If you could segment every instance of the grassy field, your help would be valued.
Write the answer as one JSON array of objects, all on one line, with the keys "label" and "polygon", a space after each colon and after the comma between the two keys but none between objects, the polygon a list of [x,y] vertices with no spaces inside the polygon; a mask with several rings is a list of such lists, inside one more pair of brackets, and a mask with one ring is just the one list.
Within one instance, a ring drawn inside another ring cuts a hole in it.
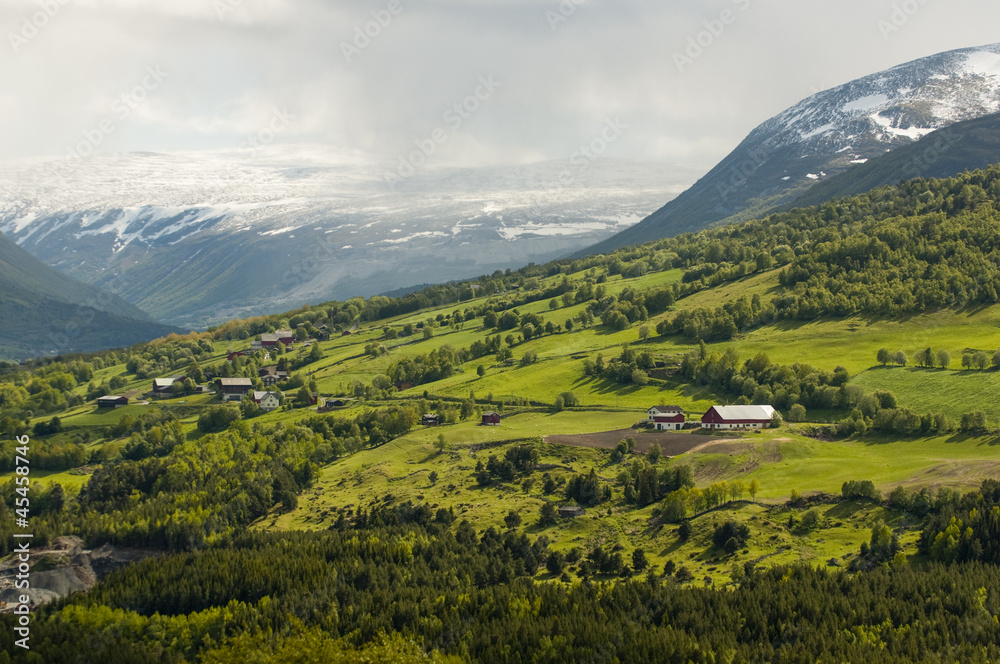
[{"label": "grassy field", "polygon": [[995,423],[1000,419],[1000,372],[995,371],[926,369],[909,367],[875,367],[856,376],[851,380],[870,391],[881,389],[892,391],[901,405],[919,412],[944,412],[955,422],[959,421],[963,413],[979,410],[986,412],[989,420]]},{"label": "grassy field", "polygon": [[[301,497],[297,510],[263,519],[256,527],[274,529],[329,528],[342,510],[351,511],[374,502],[425,501],[436,508],[451,508],[459,518],[469,519],[479,531],[491,526],[504,529],[504,517],[510,510],[520,514],[529,535],[546,535],[557,549],[621,546],[626,556],[641,547],[652,563],[684,565],[701,581],[707,576],[714,583],[728,583],[733,566],[756,560],[770,564],[797,562],[846,564],[870,536],[870,527],[883,520],[901,531],[905,553],[914,554],[917,523],[906,522],[893,511],[861,502],[819,506],[819,528],[807,531],[788,525],[790,515],[797,523],[806,509],[784,506],[791,491],[839,493],[842,482],[851,479],[873,479],[885,493],[900,484],[910,488],[942,486],[972,487],[1000,466],[1000,449],[983,440],[936,438],[906,441],[832,443],[812,440],[786,429],[722,440],[688,433],[701,445],[690,452],[659,464],[686,463],[694,467],[699,486],[724,480],[757,478],[762,486],[757,503],[735,503],[693,518],[693,539],[681,543],[674,527],[651,520],[653,506],[636,509],[613,503],[588,509],[586,515],[543,528],[537,524],[540,507],[546,501],[561,501],[562,488],[547,497],[541,490],[541,473],[548,472],[558,481],[595,467],[602,480],[621,492],[616,478],[629,461],[613,464],[607,451],[541,443],[536,439],[542,432],[589,433],[629,424],[629,413],[562,413],[551,415],[528,413],[506,418],[502,427],[480,427],[470,423],[419,430],[383,446],[354,455],[324,468],[317,484]],[[541,454],[539,470],[510,484],[479,487],[472,474],[476,463],[517,444],[536,445]],[[729,519],[748,524],[753,535],[746,548],[730,556],[714,548],[709,538],[714,527]],[[445,436],[449,448],[439,454],[432,444],[440,433]]]}]

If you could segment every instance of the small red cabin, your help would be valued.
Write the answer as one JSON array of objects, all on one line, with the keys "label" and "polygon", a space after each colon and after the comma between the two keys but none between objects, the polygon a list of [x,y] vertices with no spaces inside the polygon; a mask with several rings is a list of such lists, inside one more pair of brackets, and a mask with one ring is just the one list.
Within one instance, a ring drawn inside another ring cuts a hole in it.
[{"label": "small red cabin", "polygon": [[482,414],[482,420],[481,424],[484,426],[498,426],[501,420],[501,416],[495,412],[486,412]]}]

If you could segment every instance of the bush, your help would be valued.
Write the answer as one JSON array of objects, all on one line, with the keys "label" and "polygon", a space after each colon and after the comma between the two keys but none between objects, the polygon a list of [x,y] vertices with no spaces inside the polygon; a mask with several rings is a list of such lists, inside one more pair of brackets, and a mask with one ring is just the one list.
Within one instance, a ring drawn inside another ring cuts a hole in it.
[{"label": "bush", "polygon": [[842,495],[844,500],[862,500],[881,501],[882,497],[880,492],[876,488],[874,484],[871,480],[865,480],[861,481],[848,481],[842,484]]},{"label": "bush", "polygon": [[712,538],[713,543],[716,547],[724,549],[728,553],[733,553],[747,543],[750,533],[748,526],[734,521],[728,521],[714,530]]},{"label": "bush", "polygon": [[811,509],[803,514],[801,521],[801,526],[807,530],[811,530],[815,528],[819,525],[820,517],[818,510],[815,509]]},{"label": "bush", "polygon": [[802,404],[796,403],[789,409],[789,420],[793,422],[801,422],[805,421],[807,414],[806,409]]},{"label": "bush", "polygon": [[560,393],[559,397],[561,397],[563,401],[564,407],[574,407],[579,405],[579,400],[577,396],[570,391]]}]

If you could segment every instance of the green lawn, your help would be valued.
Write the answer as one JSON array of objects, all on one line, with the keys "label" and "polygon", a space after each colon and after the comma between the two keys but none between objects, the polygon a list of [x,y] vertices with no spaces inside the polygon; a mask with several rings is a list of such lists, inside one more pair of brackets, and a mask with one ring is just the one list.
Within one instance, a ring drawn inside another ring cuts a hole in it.
[{"label": "green lawn", "polygon": [[757,478],[761,485],[760,498],[767,500],[787,500],[793,488],[803,494],[816,491],[838,494],[846,480],[872,480],[885,494],[898,485],[914,488],[945,486],[964,489],[978,488],[983,479],[995,477],[1000,468],[1000,438],[992,437],[977,438],[959,435],[902,440],[871,435],[862,441],[855,440],[827,442],[806,438],[785,428],[758,434],[749,434],[735,441],[706,446],[701,450],[684,455],[695,468],[698,481],[706,483],[737,478]]},{"label": "green lawn", "polygon": [[990,421],[995,425],[1000,417],[1000,372],[995,371],[926,369],[909,367],[875,367],[855,376],[852,381],[869,391],[888,390],[895,394],[900,405],[921,412],[945,412],[955,423],[959,421],[963,413],[979,410],[985,411]]}]

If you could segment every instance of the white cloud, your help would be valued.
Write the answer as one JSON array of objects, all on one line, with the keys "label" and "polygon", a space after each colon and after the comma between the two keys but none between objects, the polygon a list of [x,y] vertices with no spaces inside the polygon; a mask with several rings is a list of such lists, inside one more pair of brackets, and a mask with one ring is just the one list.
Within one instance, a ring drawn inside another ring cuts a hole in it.
[{"label": "white cloud", "polygon": [[[504,85],[457,129],[434,156],[443,162],[486,163],[565,158],[598,130],[605,118],[620,116],[630,127],[613,146],[613,156],[713,165],[759,123],[816,91],[927,54],[994,41],[1000,10],[996,2],[928,3],[886,38],[878,23],[893,14],[894,0],[843,0],[837,4],[738,0],[655,2],[648,0],[587,0],[553,28],[549,12],[560,12],[559,0],[398,0],[402,9],[385,22],[389,0],[346,3],[321,0],[70,0],[15,52],[8,42],[39,9],[35,1],[11,0],[0,6],[0,23],[7,37],[0,53],[0,86],[12,93],[0,103],[0,154],[10,157],[63,153],[64,146],[110,113],[114,100],[137,84],[147,66],[160,66],[170,75],[100,147],[104,150],[192,150],[234,147],[267,124],[274,109],[285,109],[296,116],[277,140],[289,143],[324,143],[396,157],[444,124],[444,112],[474,92],[479,76],[495,75]],[[713,26],[726,10],[735,16],[682,73],[672,57]],[[376,35],[348,62],[341,47],[367,28]]]}]

